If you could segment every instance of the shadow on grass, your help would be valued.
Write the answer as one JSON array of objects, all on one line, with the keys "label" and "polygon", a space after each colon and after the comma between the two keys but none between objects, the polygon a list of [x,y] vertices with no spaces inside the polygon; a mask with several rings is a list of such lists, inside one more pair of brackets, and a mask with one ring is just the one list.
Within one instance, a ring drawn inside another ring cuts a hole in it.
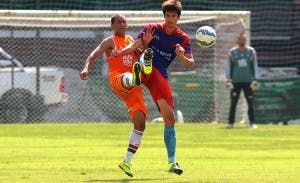
[{"label": "shadow on grass", "polygon": [[151,182],[152,181],[156,181],[161,180],[162,182],[167,179],[165,178],[151,178],[141,179],[137,179],[131,178],[133,179],[116,179],[114,180],[110,179],[112,180],[107,179],[103,180],[97,179],[85,181],[82,182],[92,182],[90,183],[97,182],[120,182],[124,183],[137,182],[147,181]]}]

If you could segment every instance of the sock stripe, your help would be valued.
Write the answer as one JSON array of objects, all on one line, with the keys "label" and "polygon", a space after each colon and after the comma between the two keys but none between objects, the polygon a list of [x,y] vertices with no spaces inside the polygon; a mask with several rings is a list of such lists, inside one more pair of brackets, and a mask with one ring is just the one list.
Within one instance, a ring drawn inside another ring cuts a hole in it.
[{"label": "sock stripe", "polygon": [[134,129],[134,133],[136,133],[138,135],[143,135],[143,132],[141,131],[137,131],[139,130]]},{"label": "sock stripe", "polygon": [[138,146],[131,144],[129,144],[129,148],[131,148],[135,150],[139,149],[138,148]]},{"label": "sock stripe", "polygon": [[132,153],[135,154],[136,152],[136,150],[129,148],[128,147],[127,151]]},{"label": "sock stripe", "polygon": [[143,133],[144,132],[133,129],[130,135],[129,140],[128,146],[124,159],[124,161],[129,162],[130,162],[133,157],[141,144],[141,141]]}]

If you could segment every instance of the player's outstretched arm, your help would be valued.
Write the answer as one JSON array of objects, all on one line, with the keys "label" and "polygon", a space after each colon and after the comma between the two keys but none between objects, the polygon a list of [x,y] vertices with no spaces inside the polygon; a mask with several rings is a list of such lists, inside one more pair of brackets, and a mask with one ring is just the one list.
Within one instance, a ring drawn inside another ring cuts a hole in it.
[{"label": "player's outstretched arm", "polygon": [[112,52],[112,56],[117,56],[123,54],[128,54],[134,52],[138,49],[139,49],[142,44],[143,44],[141,39],[137,39],[133,44],[131,44],[124,48],[120,50],[114,49]]},{"label": "player's outstretched arm", "polygon": [[143,46],[143,50],[147,49],[148,48],[148,44],[150,43],[154,36],[154,30],[151,26],[150,28],[145,31],[147,32],[144,32],[142,37],[137,39],[133,44],[131,44],[124,48],[120,50],[114,49],[112,52],[112,56],[117,56],[122,54],[126,54],[134,52],[139,49]]},{"label": "player's outstretched arm", "polygon": [[97,59],[106,51],[111,47],[111,42],[112,42],[111,38],[106,38],[93,50],[87,58],[85,62],[84,68],[83,69],[80,73],[80,78],[83,80],[87,80],[87,77],[89,73],[89,70],[92,66],[96,59]]}]

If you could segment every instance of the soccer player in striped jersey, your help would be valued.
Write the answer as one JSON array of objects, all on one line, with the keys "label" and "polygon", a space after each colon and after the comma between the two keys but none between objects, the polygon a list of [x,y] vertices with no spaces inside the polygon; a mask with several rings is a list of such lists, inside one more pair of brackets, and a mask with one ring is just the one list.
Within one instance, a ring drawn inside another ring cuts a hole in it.
[{"label": "soccer player in striped jersey", "polygon": [[164,19],[163,23],[148,24],[142,29],[138,35],[138,37],[134,44],[126,48],[122,49],[119,53],[128,53],[132,52],[143,45],[153,50],[152,72],[148,75],[142,75],[142,82],[148,89],[163,118],[165,124],[164,129],[164,141],[166,146],[168,159],[168,165],[166,170],[171,173],[174,173],[179,175],[183,173],[183,172],[176,160],[176,139],[175,124],[174,103],[171,86],[169,82],[167,69],[176,57],[182,62],[185,67],[193,68],[195,65],[189,38],[187,34],[177,26],[177,23],[180,18],[182,7],[181,2],[177,0],[167,0],[162,3],[162,8]]},{"label": "soccer player in striped jersey", "polygon": [[[135,62],[140,54],[140,51],[124,54],[117,56],[112,56],[112,50],[123,48],[134,42],[134,39],[125,33],[128,27],[125,16],[117,14],[111,18],[111,27],[113,31],[113,35],[104,39],[90,54],[86,60],[85,65],[80,74],[81,79],[86,80],[92,65],[101,55],[105,54],[109,67],[109,82],[115,94],[123,100],[129,113],[130,118],[133,122],[134,128],[131,133],[129,139],[129,143],[123,162],[118,165],[128,176],[133,176],[133,171],[130,163],[133,156],[136,152],[141,144],[143,133],[145,129],[145,122],[148,115],[144,101],[142,89],[140,86],[141,82],[141,74],[142,68],[139,62]],[[152,52],[145,52],[144,59],[152,59]]]},{"label": "soccer player in striped jersey", "polygon": [[238,45],[232,48],[229,53],[229,57],[227,65],[227,71],[226,75],[227,79],[227,87],[230,91],[230,98],[231,102],[229,116],[228,128],[233,128],[235,120],[235,116],[236,108],[241,90],[243,90],[248,106],[248,115],[250,123],[250,127],[257,128],[254,117],[254,96],[253,91],[257,90],[258,81],[257,83],[258,73],[257,58],[255,49],[253,47],[246,45],[246,37],[244,33],[242,33],[238,36],[237,41]]}]

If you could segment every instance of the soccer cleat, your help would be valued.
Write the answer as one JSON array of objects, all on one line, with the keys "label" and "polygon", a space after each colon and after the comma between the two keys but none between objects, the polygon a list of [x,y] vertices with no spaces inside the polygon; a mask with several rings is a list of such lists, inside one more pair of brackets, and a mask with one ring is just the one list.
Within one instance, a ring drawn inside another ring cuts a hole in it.
[{"label": "soccer cleat", "polygon": [[227,128],[230,129],[234,127],[233,124],[228,124]]},{"label": "soccer cleat", "polygon": [[141,66],[139,62],[135,62],[133,66],[133,72],[132,70],[133,79],[133,83],[135,86],[139,86],[141,83]]},{"label": "soccer cleat", "polygon": [[145,51],[144,56],[144,73],[146,74],[150,74],[152,71],[152,66],[153,54],[153,50],[150,48],[149,48]]},{"label": "soccer cleat", "polygon": [[255,123],[251,123],[250,126],[250,127],[254,129],[258,128],[258,127]]},{"label": "soccer cleat", "polygon": [[170,173],[174,173],[178,175],[181,175],[183,172],[184,171],[180,168],[178,163],[177,162],[175,163],[169,163],[167,168],[166,171]]},{"label": "soccer cleat", "polygon": [[133,177],[133,172],[131,163],[127,162],[123,162],[119,164],[119,168],[124,171],[124,173],[131,177]]}]

